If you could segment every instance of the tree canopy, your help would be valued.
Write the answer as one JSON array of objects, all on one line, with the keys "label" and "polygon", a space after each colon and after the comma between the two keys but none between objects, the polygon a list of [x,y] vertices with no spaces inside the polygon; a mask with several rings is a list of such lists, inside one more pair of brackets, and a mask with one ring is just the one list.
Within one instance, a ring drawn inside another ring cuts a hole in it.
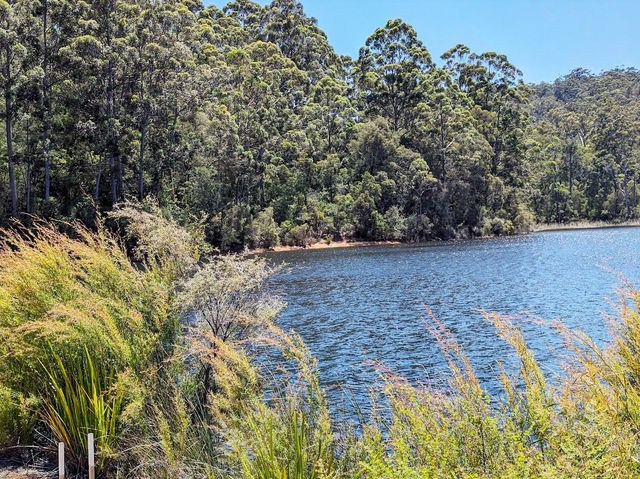
[{"label": "tree canopy", "polygon": [[323,238],[341,238],[418,240],[524,232],[534,222],[561,222],[582,219],[617,221],[637,216],[637,143],[639,78],[637,70],[616,70],[596,75],[579,69],[551,84],[524,85],[521,72],[503,55],[495,52],[476,53],[458,44],[435,61],[415,30],[401,19],[390,20],[371,34],[355,59],[339,56],[298,1],[276,0],[264,6],[247,0],[236,0],[220,8],[193,0],[1,0],[0,5],[0,85],[4,98],[1,117],[5,127],[0,144],[0,221],[33,214],[92,223],[97,214],[129,198],[156,197],[161,207],[180,221],[204,214],[207,240],[224,250],[271,246],[281,243],[304,245]]}]

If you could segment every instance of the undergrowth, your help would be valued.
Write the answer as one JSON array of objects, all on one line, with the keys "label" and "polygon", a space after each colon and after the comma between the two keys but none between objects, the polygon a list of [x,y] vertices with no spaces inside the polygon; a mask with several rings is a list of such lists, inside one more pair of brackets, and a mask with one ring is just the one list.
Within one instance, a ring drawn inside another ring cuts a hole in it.
[{"label": "undergrowth", "polygon": [[[201,229],[186,231],[151,204],[142,205],[127,204],[114,214],[134,248],[133,259],[127,252],[124,242],[101,227],[92,232],[80,225],[65,225],[70,234],[61,234],[56,225],[38,221],[29,232],[18,227],[3,231],[0,246],[0,432],[0,446],[4,452],[26,443],[51,451],[57,440],[65,441],[71,473],[82,473],[86,464],[86,434],[92,431],[96,437],[98,464],[101,477],[294,479],[365,478],[603,478],[640,477],[640,334],[639,293],[625,284],[618,313],[611,321],[611,341],[603,348],[582,332],[567,329],[562,323],[551,323],[564,343],[563,381],[548,382],[514,319],[487,313],[484,318],[519,360],[519,371],[514,377],[501,370],[502,395],[490,396],[482,386],[464,352],[444,325],[431,316],[427,324],[449,366],[448,385],[415,384],[380,366],[380,391],[370,416],[353,425],[336,423],[318,378],[317,363],[299,336],[279,329],[273,320],[284,305],[263,286],[273,269],[262,259],[210,255],[203,246]],[[268,374],[256,358],[266,348],[277,349],[283,368]]]}]

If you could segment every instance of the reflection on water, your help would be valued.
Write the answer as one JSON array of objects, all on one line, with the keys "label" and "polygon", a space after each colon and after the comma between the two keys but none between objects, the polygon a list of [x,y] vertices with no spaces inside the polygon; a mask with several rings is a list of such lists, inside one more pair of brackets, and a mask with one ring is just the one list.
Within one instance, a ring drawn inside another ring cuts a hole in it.
[{"label": "reflection on water", "polygon": [[[493,379],[497,360],[513,365],[508,349],[495,335],[493,327],[484,322],[480,310],[512,315],[526,312],[550,320],[561,318],[571,327],[580,327],[599,341],[606,341],[607,334],[602,312],[612,312],[608,299],[615,299],[615,290],[620,284],[617,272],[636,283],[640,278],[639,262],[640,227],[545,232],[518,237],[458,242],[301,251],[266,254],[270,260],[288,265],[270,283],[288,304],[279,319],[279,324],[300,334],[318,359],[322,381],[335,399],[342,394],[338,384],[346,385],[359,400],[366,402],[367,389],[377,380],[372,360],[378,360],[395,371],[414,380],[433,380],[444,367],[443,358],[423,322],[427,305],[464,347],[481,380],[491,392],[498,386]],[[530,322],[521,322],[526,338],[547,371],[552,372],[557,368],[553,346],[558,344],[552,331]]]}]

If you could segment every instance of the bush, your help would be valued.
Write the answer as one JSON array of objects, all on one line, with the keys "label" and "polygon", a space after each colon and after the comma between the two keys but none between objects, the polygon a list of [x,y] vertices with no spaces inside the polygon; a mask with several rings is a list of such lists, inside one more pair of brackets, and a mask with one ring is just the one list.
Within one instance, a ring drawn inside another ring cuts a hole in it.
[{"label": "bush", "polygon": [[[415,385],[381,366],[382,390],[371,420],[355,424],[362,434],[338,433],[318,378],[316,362],[298,335],[285,333],[271,322],[282,304],[265,292],[264,282],[272,271],[263,260],[229,256],[187,261],[189,275],[175,275],[176,259],[154,253],[154,246],[168,243],[156,234],[189,239],[186,231],[171,232],[179,226],[131,214],[132,231],[157,224],[162,231],[146,230],[158,242],[135,241],[149,260],[134,267],[116,239],[101,231],[92,233],[76,225],[74,240],[57,232],[48,224],[37,224],[33,234],[7,230],[0,255],[0,441],[0,446],[25,441],[37,418],[31,412],[38,406],[52,433],[44,439],[64,440],[77,471],[85,463],[86,431],[96,434],[99,464],[105,477],[318,478],[357,477],[367,479],[436,477],[485,478],[600,478],[637,477],[640,451],[640,293],[627,286],[618,319],[612,322],[612,340],[603,349],[580,331],[570,331],[560,323],[550,323],[564,339],[565,377],[549,384],[514,319],[488,314],[484,317],[519,359],[519,371],[513,378],[500,371],[503,393],[492,398],[482,387],[466,355],[446,328],[434,318],[426,322],[450,367],[445,387]],[[279,365],[264,359],[266,347],[275,347]],[[177,330],[175,312],[182,311],[186,322]],[[498,232],[507,228],[499,218],[495,223]]]},{"label": "bush", "polygon": [[[116,238],[100,230],[94,233],[79,225],[67,225],[75,239],[60,233],[49,223],[37,223],[29,233],[21,230],[5,230],[0,248],[0,346],[0,384],[13,390],[14,397],[41,400],[46,404],[41,418],[51,427],[52,439],[66,441],[72,468],[84,463],[86,434],[92,430],[97,438],[98,454],[105,455],[111,453],[103,433],[105,423],[117,424],[120,408],[102,407],[97,403],[120,391],[108,377],[127,374],[130,382],[121,401],[124,405],[134,403],[137,385],[168,356],[175,341],[176,327],[175,316],[170,313],[168,285],[155,268],[134,267]],[[12,429],[3,420],[0,430]],[[92,369],[87,362],[87,350],[90,354]],[[90,381],[82,375],[94,372]]]},{"label": "bush", "polygon": [[433,225],[430,219],[427,215],[411,215],[407,220],[407,237],[412,241],[421,241],[429,239],[432,237],[432,233]]},{"label": "bush", "polygon": [[277,347],[289,363],[291,374],[280,383],[272,378],[268,384],[271,400],[265,400],[264,379],[257,367],[242,350],[218,342],[218,354],[210,362],[219,380],[219,389],[212,396],[210,406],[216,427],[224,441],[220,449],[221,459],[220,469],[238,471],[232,476],[250,479],[274,478],[317,479],[338,477],[334,451],[335,445],[327,403],[319,383],[315,360],[299,337],[287,334],[270,324],[262,341]]},{"label": "bush", "polygon": [[305,223],[301,225],[292,226],[285,234],[283,239],[283,243],[287,245],[294,246],[300,246],[305,247],[309,245],[311,241],[311,230],[308,224]]},{"label": "bush", "polygon": [[279,230],[273,216],[273,208],[269,207],[258,213],[252,222],[250,230],[250,234],[251,244],[253,248],[270,248],[279,244]]},{"label": "bush", "polygon": [[520,205],[518,208],[517,214],[513,222],[514,228],[514,232],[519,234],[524,233],[530,232],[535,222],[535,218],[533,214],[524,206]]},{"label": "bush", "polygon": [[400,213],[396,206],[392,206],[385,212],[384,218],[383,239],[390,240],[400,240],[405,238],[407,233],[407,221]]},{"label": "bush", "polygon": [[483,389],[464,352],[442,325],[433,318],[428,325],[441,347],[450,368],[446,389],[416,386],[387,370],[382,373],[385,387],[383,393],[388,404],[390,421],[368,423],[356,448],[366,456],[360,460],[359,476],[371,479],[415,477],[504,478],[600,478],[637,477],[640,430],[637,426],[640,415],[640,395],[636,387],[640,378],[640,365],[636,348],[640,342],[640,294],[627,287],[620,319],[613,324],[614,335],[609,346],[603,349],[581,331],[570,331],[560,323],[550,323],[565,340],[566,377],[555,385],[549,385],[514,319],[488,314],[485,319],[496,328],[497,333],[513,350],[520,362],[519,374],[512,378],[501,372],[503,394],[492,398]]},{"label": "bush", "polygon": [[23,394],[17,393],[6,387],[0,386],[0,449],[6,447],[27,442],[31,435],[31,431],[35,424],[37,416],[36,413],[39,403],[38,399],[34,396],[26,397]]},{"label": "bush", "polygon": [[45,396],[44,404],[45,408],[44,416],[54,433],[58,441],[66,443],[65,454],[72,459],[72,465],[78,468],[84,465],[88,443],[87,432],[94,433],[98,453],[97,469],[101,470],[113,454],[118,431],[118,423],[125,391],[114,372],[105,370],[102,364],[95,365],[87,349],[82,362],[72,369],[67,366],[57,357],[59,374],[48,372],[51,385],[51,393]]},{"label": "bush", "polygon": [[485,220],[483,227],[483,236],[501,236],[508,235],[513,233],[513,225],[511,221],[499,217],[495,217],[490,219]]}]

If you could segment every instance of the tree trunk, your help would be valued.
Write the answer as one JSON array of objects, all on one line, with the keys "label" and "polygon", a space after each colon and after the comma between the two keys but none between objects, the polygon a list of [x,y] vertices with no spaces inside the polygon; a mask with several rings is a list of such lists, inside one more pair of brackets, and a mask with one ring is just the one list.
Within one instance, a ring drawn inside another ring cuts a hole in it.
[{"label": "tree trunk", "polygon": [[117,178],[117,199],[119,200],[123,198],[124,196],[123,169],[122,162],[122,156],[118,151],[118,155],[116,156]]},{"label": "tree trunk", "polygon": [[31,194],[32,172],[32,168],[31,164],[28,164],[27,167],[25,182],[25,189],[26,203],[25,208],[27,213],[31,214]]},{"label": "tree trunk", "polygon": [[111,194],[112,204],[117,204],[117,193],[116,170],[115,159],[113,154],[110,150],[109,157],[109,164],[110,182]]},{"label": "tree trunk", "polygon": [[103,166],[102,168],[102,160],[100,160],[98,164],[98,168],[96,176],[96,185],[95,187],[94,200],[97,208],[98,202],[99,204],[100,186]]},{"label": "tree trunk", "polygon": [[[114,129],[115,104],[114,95],[114,82],[113,61],[109,60],[107,68],[107,102],[108,144],[110,180],[112,204],[118,203],[118,185],[121,181],[121,160],[118,152],[116,135]],[[111,53],[111,39],[110,20],[107,20],[107,44]]]},{"label": "tree trunk", "polygon": [[17,206],[17,195],[14,166],[14,157],[12,131],[13,109],[11,91],[12,78],[11,77],[11,47],[7,44],[6,51],[5,78],[6,78],[5,95],[5,113],[6,135],[7,150],[9,174],[9,179],[10,199],[12,215],[16,218],[18,213]]},{"label": "tree trunk", "polygon": [[612,177],[614,189],[614,205],[615,215],[617,216],[619,213],[618,190],[619,188],[617,178],[617,174],[616,167],[615,165],[611,165],[612,173]]},{"label": "tree trunk", "polygon": [[49,68],[49,51],[47,39],[48,17],[48,0],[43,0],[44,9],[43,14],[43,78],[42,82],[43,86],[43,129],[44,151],[44,200],[47,204],[50,200],[50,146],[49,142],[50,132],[50,126],[49,119],[50,115],[49,82],[48,72]]},{"label": "tree trunk", "polygon": [[628,192],[628,165],[626,161],[625,160],[624,167],[624,190],[625,206],[628,218],[631,214],[629,197]]},{"label": "tree trunk", "polygon": [[139,155],[139,175],[138,179],[139,197],[140,201],[144,200],[143,199],[144,191],[144,156],[146,139],[146,135],[148,119],[148,114],[145,107],[145,111],[141,126],[141,137]]},{"label": "tree trunk", "polygon": [[569,157],[569,197],[572,198],[573,186],[573,145],[570,146]]}]

